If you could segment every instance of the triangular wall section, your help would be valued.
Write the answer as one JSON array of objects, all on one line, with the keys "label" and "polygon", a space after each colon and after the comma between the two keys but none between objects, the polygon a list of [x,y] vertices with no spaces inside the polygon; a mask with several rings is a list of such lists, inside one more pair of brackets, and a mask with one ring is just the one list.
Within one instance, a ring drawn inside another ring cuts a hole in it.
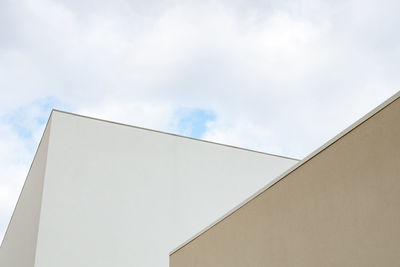
[{"label": "triangular wall section", "polygon": [[36,246],[38,234],[44,179],[46,168],[47,156],[50,133],[51,120],[50,118],[43,135],[27,177],[15,209],[3,240],[0,250],[0,266],[9,267],[33,267],[35,262]]},{"label": "triangular wall section", "polygon": [[170,267],[190,267],[281,266],[398,266],[400,250],[400,100],[398,93],[358,122],[313,153],[241,207],[230,214],[196,238],[191,240],[172,253],[170,260]]}]

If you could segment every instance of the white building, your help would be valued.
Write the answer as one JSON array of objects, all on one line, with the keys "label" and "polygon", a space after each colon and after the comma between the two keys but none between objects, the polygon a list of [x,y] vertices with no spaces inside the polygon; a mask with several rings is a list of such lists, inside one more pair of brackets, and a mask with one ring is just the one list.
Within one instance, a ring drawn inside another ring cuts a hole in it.
[{"label": "white building", "polygon": [[145,129],[84,117],[54,110],[51,115],[0,249],[0,266],[9,267],[119,267],[126,266],[149,267],[167,267],[169,252],[178,245],[234,207],[295,164],[297,160]]}]

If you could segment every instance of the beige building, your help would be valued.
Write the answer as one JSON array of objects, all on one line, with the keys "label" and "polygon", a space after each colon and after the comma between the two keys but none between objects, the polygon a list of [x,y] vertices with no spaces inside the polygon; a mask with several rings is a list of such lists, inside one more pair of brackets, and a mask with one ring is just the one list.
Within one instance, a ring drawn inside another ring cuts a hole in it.
[{"label": "beige building", "polygon": [[315,266],[400,266],[400,101],[398,93],[376,109],[286,172],[250,200],[225,216],[173,251],[170,256],[170,267],[209,267],[302,266],[306,267]]}]

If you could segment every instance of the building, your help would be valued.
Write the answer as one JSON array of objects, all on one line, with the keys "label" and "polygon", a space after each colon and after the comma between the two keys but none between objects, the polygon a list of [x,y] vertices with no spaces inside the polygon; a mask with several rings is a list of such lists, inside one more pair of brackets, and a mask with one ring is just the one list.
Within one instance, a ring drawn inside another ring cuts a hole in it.
[{"label": "building", "polygon": [[170,258],[170,267],[206,267],[281,266],[399,266],[400,260],[400,94],[398,93],[387,101],[279,177],[276,182],[266,187],[248,201],[226,215],[191,239],[172,251]]},{"label": "building", "polygon": [[0,267],[83,267],[168,266],[170,250],[250,196],[260,188],[298,162],[298,160],[248,150],[100,120],[53,110],[50,117],[0,249]]}]

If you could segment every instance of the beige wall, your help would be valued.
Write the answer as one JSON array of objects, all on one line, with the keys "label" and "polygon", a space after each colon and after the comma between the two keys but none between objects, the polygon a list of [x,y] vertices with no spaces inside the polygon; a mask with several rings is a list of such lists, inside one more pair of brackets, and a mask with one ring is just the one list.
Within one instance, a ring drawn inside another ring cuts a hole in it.
[{"label": "beige wall", "polygon": [[296,266],[399,266],[400,258],[400,100],[398,99],[296,169],[257,197],[194,240],[171,255],[170,260],[170,267],[191,267]]}]

